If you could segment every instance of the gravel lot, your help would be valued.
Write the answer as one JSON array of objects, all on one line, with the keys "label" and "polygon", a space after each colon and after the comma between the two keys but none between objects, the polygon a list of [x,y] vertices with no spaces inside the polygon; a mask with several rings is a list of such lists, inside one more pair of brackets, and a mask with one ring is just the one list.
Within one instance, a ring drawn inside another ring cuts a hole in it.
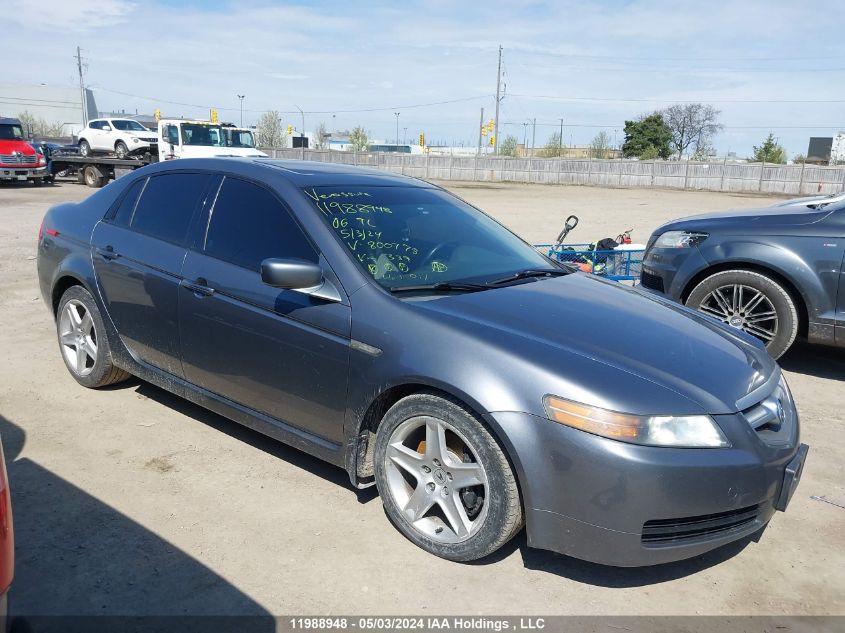
[{"label": "gravel lot", "polygon": [[[70,182],[51,187],[0,185],[0,298],[7,318],[0,370],[0,427],[12,489],[17,547],[16,577],[11,592],[12,612],[28,614],[366,614],[845,614],[845,465],[842,433],[845,426],[845,351],[800,346],[782,361],[803,419],[803,440],[812,445],[803,480],[787,513],[779,513],[758,542],[744,542],[690,561],[647,569],[613,569],[527,548],[523,534],[494,559],[467,566],[436,559],[412,546],[388,523],[374,490],[352,490],[345,473],[137,380],[101,391],[86,391],[72,380],[59,357],[52,320],[38,293],[35,265],[36,234],[45,209],[59,201],[84,199],[92,191]],[[452,191],[483,208],[530,241],[551,241],[567,215],[577,213],[582,222],[569,241],[590,241],[634,227],[634,240],[642,243],[659,223],[694,212],[771,204],[771,199],[715,193],[503,184],[449,184]]]}]

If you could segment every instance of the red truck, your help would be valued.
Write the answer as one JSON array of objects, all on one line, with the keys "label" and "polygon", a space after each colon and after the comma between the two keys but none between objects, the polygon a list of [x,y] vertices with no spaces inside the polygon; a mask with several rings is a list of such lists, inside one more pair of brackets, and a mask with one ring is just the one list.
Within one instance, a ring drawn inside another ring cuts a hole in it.
[{"label": "red truck", "polygon": [[33,146],[26,140],[21,122],[17,119],[0,117],[0,180],[7,180],[30,181],[36,184],[42,184],[48,175],[47,162],[45,156],[37,152]]}]

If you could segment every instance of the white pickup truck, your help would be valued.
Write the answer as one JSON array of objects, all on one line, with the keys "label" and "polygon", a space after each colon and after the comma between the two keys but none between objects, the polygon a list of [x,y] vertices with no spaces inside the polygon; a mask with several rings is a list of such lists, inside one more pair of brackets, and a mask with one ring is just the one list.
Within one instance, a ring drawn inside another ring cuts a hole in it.
[{"label": "white pickup truck", "polygon": [[136,158],[129,157],[119,158],[88,156],[64,156],[53,158],[53,173],[65,170],[76,171],[79,182],[97,188],[104,186],[109,180],[153,162],[183,158],[232,156],[251,157],[267,157],[264,153],[255,148],[254,134],[251,130],[213,122],[196,120],[162,119],[157,124],[157,153],[148,153]]}]

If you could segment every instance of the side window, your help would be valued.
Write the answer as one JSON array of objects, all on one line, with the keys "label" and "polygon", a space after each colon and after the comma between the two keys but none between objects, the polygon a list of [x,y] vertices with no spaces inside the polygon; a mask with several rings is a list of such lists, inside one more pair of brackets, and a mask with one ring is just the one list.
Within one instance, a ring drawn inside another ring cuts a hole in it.
[{"label": "side window", "polygon": [[164,126],[162,135],[166,142],[173,144],[178,144],[179,140],[177,127],[174,125],[168,125]]},{"label": "side window", "polygon": [[89,128],[94,129],[100,129],[102,125],[103,124],[99,121],[93,121],[89,123]]},{"label": "side window", "polygon": [[205,190],[211,177],[206,174],[174,173],[150,177],[131,219],[130,228],[134,230],[168,242],[182,244],[185,240],[193,213]]},{"label": "side window", "polygon": [[259,272],[261,261],[267,258],[295,258],[318,262],[318,255],[289,213],[270,192],[256,185],[237,179],[227,177],[224,181],[211,214],[205,245],[205,254],[254,271]]},{"label": "side window", "polygon": [[128,227],[130,222],[140,193],[147,178],[140,178],[130,186],[117,208],[114,212],[112,218],[112,222],[119,226]]}]

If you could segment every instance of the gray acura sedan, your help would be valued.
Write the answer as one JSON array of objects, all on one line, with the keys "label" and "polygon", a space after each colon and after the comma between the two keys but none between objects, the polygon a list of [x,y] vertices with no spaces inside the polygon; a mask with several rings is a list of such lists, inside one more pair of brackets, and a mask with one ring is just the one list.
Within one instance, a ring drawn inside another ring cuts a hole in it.
[{"label": "gray acura sedan", "polygon": [[609,565],[640,566],[688,558],[757,532],[788,503],[798,483],[808,447],[799,443],[799,421],[790,392],[778,366],[755,339],[674,303],[558,266],[483,213],[440,188],[415,179],[344,166],[292,161],[210,158],[158,163],[131,173],[77,204],[61,204],[47,212],[39,235],[38,268],[43,298],[55,318],[59,352],[71,374],[83,386],[96,388],[136,376],[345,469],[355,487],[376,485],[390,520],[412,542],[437,556],[465,562],[493,553],[526,525],[529,545]]}]

